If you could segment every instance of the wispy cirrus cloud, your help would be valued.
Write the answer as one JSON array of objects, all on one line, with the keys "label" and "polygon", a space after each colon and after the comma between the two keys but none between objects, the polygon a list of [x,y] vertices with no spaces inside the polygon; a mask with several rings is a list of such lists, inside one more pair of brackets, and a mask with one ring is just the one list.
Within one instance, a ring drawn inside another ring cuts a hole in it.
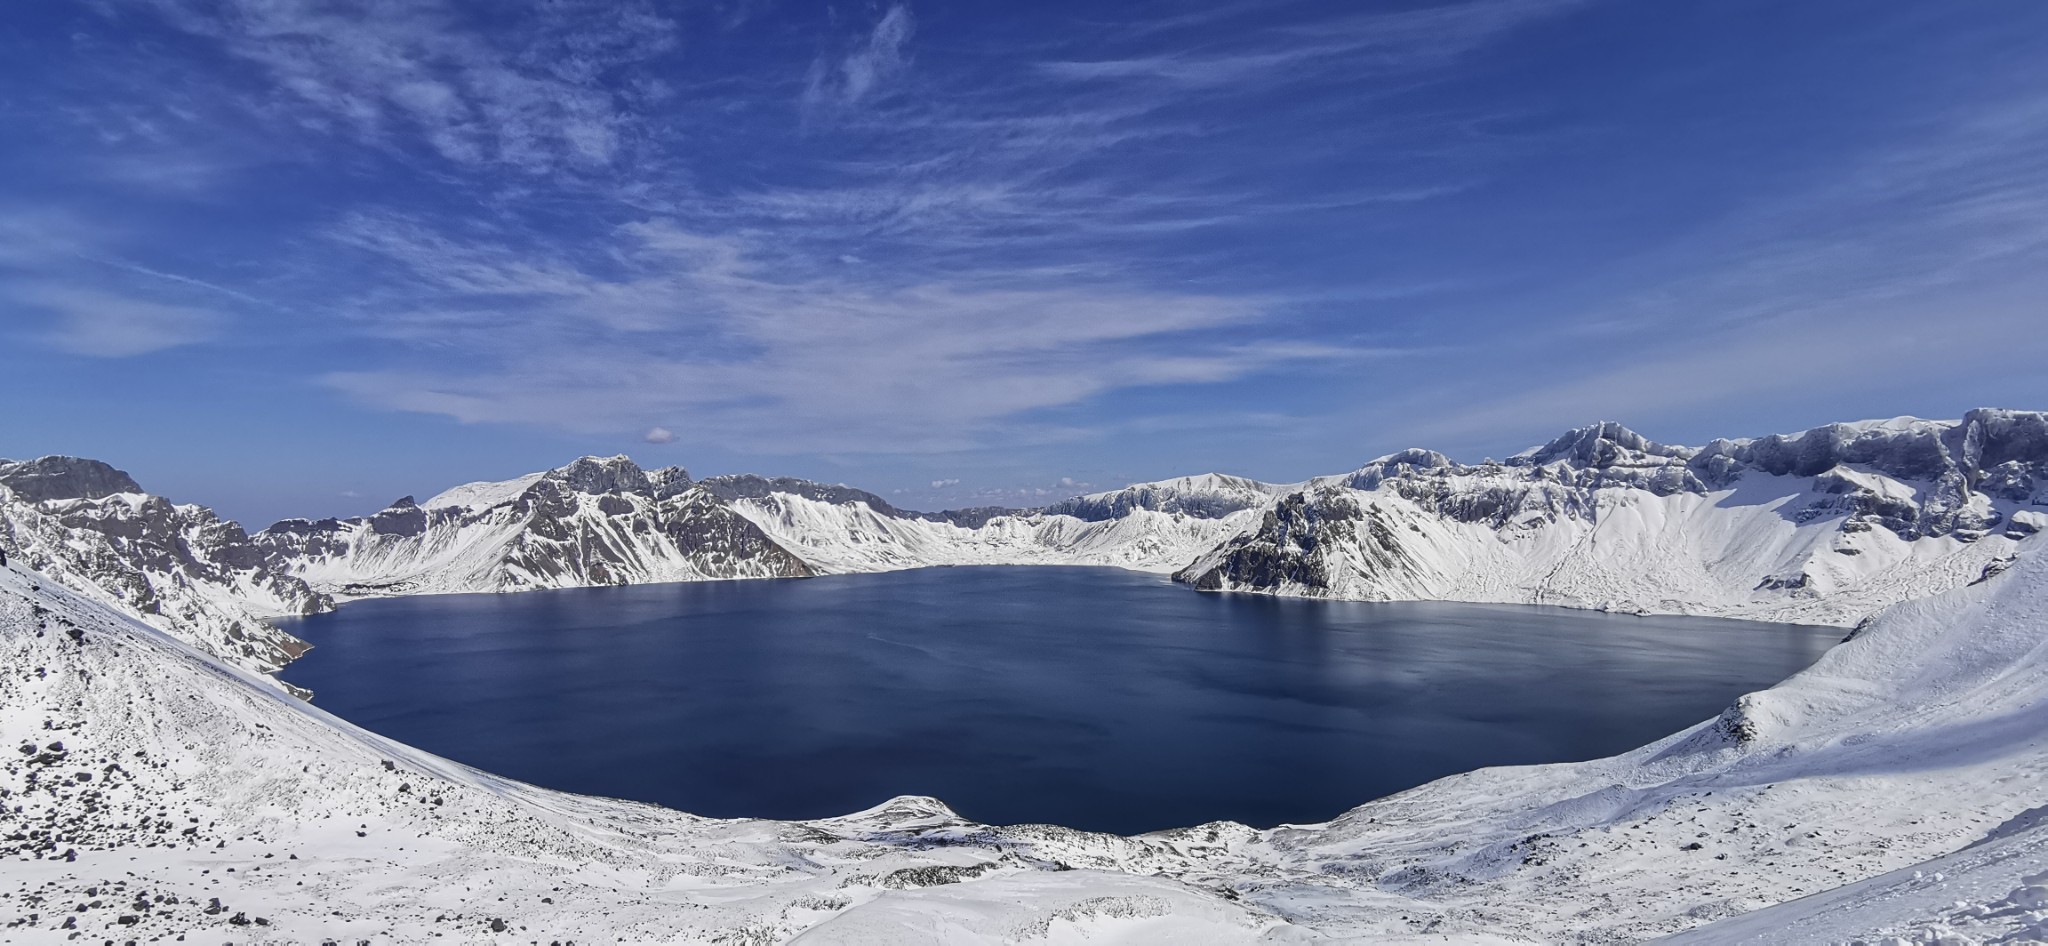
[{"label": "wispy cirrus cloud", "polygon": [[765,265],[751,239],[700,235],[661,219],[628,223],[601,276],[560,257],[537,263],[532,253],[446,239],[409,221],[362,217],[334,235],[408,275],[403,288],[366,302],[356,316],[361,330],[435,351],[461,351],[464,371],[421,365],[329,375],[334,387],[382,407],[445,414],[470,422],[523,422],[594,431],[668,423],[694,440],[744,441],[763,451],[911,452],[983,448],[1013,437],[1066,438],[1079,433],[1018,419],[1122,388],[1229,381],[1291,365],[1348,362],[1392,353],[1363,345],[1235,337],[1272,317],[1261,300],[1100,285],[1043,286],[1026,275],[891,283],[824,273],[798,278]]},{"label": "wispy cirrus cloud", "polygon": [[125,258],[122,236],[63,213],[17,210],[0,218],[0,311],[13,312],[20,339],[31,345],[94,358],[124,358],[208,342],[222,337],[237,311],[269,306],[263,300],[232,287],[144,265]]},{"label": "wispy cirrus cloud", "polygon": [[[1537,365],[1568,359],[1577,348],[1616,346],[1631,353],[1560,376],[1545,370],[1510,398],[1449,398],[1428,390],[1372,407],[1376,426],[1416,443],[1536,436],[1596,417],[1682,417],[1743,411],[1789,399],[1823,405],[1803,422],[1822,423],[1872,404],[1927,410],[1927,394],[1968,397],[2008,380],[2048,390],[2048,336],[2037,330],[2048,288],[2048,98],[2031,90],[1952,109],[1912,139],[1869,148],[1799,190],[1733,207],[1715,224],[1633,262],[1658,275],[1648,286],[1521,338]],[[1948,401],[1952,412],[1981,404]]]},{"label": "wispy cirrus cloud", "polygon": [[875,94],[909,66],[907,48],[915,32],[915,19],[908,5],[898,3],[889,7],[866,36],[851,50],[837,57],[820,57],[813,62],[803,95],[804,105],[813,108],[827,105],[852,106]]},{"label": "wispy cirrus cloud", "polygon": [[1411,74],[1442,66],[1519,26],[1567,12],[1584,0],[1477,0],[1465,3],[1301,21],[1289,18],[1271,22],[1277,7],[1268,3],[1235,9],[1226,5],[1200,18],[1181,18],[1176,26],[1214,26],[1217,20],[1244,19],[1259,13],[1261,21],[1220,44],[1211,37],[1197,47],[1120,58],[1044,60],[1036,64],[1037,71],[1052,78],[1085,82],[1153,82],[1185,89],[1228,88],[1243,91],[1276,83],[1323,82],[1366,74]]},{"label": "wispy cirrus cloud", "polygon": [[215,311],[199,307],[168,304],[123,294],[58,285],[32,285],[15,287],[5,294],[7,302],[46,314],[53,323],[36,337],[45,344],[72,354],[104,358],[125,358],[201,342],[219,333],[227,319]]},{"label": "wispy cirrus cloud", "polygon": [[[708,11],[719,30],[692,33],[689,10],[644,3],[559,2],[516,12],[464,0],[109,0],[114,18],[164,24],[177,41],[140,50],[105,107],[83,98],[76,108],[128,148],[119,185],[184,198],[210,191],[219,214],[280,204],[298,212],[260,251],[263,288],[153,258],[101,257],[154,285],[162,344],[251,339],[290,320],[236,319],[237,333],[179,311],[281,309],[343,342],[323,348],[316,374],[355,405],[662,443],[718,443],[750,451],[933,452],[1101,438],[1187,406],[1090,417],[1084,408],[1135,392],[1376,367],[1419,346],[1347,324],[1303,326],[1301,311],[1398,307],[1465,284],[1438,274],[1365,274],[1355,258],[1325,264],[1318,286],[1300,286],[1273,228],[1283,220],[1297,234],[1460,197],[1484,177],[1498,141],[1471,146],[1470,121],[1492,109],[1384,106],[1521,27],[1575,8],[1567,2],[1479,0],[1400,13],[1352,15],[1283,4],[1279,16],[1246,5],[1169,23],[1138,17],[1088,30],[1054,28],[1017,42],[1031,15],[932,41],[959,18],[891,2],[851,18],[740,6]],[[94,334],[82,324],[42,339],[80,351]],[[194,170],[154,180],[148,167],[163,154]],[[1318,103],[1292,93],[1303,82],[1344,89]],[[1293,415],[1240,409],[1226,418]]]},{"label": "wispy cirrus cloud", "polygon": [[190,34],[214,40],[223,52],[263,70],[269,81],[245,101],[273,123],[299,126],[401,150],[420,140],[443,158],[464,165],[496,165],[530,171],[599,166],[611,163],[642,118],[635,112],[651,87],[603,80],[606,73],[645,62],[674,47],[677,24],[646,2],[548,4],[516,29],[489,29],[476,12],[436,0],[354,0],[340,4],[302,0],[135,0]]}]

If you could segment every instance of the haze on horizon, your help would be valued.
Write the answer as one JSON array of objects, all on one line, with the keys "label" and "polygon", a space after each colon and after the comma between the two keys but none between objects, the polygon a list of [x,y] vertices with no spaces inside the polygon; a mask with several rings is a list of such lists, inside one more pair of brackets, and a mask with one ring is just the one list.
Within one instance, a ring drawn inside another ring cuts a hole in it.
[{"label": "haze on horizon", "polygon": [[1681,444],[1895,414],[1952,417],[1975,405],[2039,408],[2048,375],[2048,6],[2021,2],[1913,5],[1474,0],[1452,3],[822,4],[775,0],[494,4],[456,0],[26,0],[0,18],[0,353],[0,456],[87,454],[132,471],[146,488],[248,521],[372,511],[398,495],[553,467],[581,453],[848,482],[912,508],[1020,503],[1210,469],[1287,482],[1407,447],[1498,457],[1602,418]]}]

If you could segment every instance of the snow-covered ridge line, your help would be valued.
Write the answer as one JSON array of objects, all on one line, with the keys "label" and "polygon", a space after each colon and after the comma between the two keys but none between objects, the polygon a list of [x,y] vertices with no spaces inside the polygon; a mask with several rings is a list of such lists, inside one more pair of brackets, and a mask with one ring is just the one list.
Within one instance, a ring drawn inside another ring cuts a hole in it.
[{"label": "snow-covered ridge line", "polygon": [[372,517],[280,521],[254,537],[274,566],[340,599],[398,594],[511,591],[534,588],[725,578],[786,577],[945,565],[988,564],[1107,565],[1167,573],[1251,523],[1255,501],[1267,501],[1277,489],[1230,477],[1188,478],[1071,500],[1073,511],[982,508],[931,513],[902,510],[866,490],[796,479],[733,475],[694,480],[679,466],[644,472],[626,456],[582,458],[562,468],[503,481],[462,484],[420,504],[407,496]]},{"label": "snow-covered ridge line", "polygon": [[555,470],[451,488],[421,504],[407,496],[371,517],[283,521],[250,537],[198,506],[171,506],[102,462],[64,458],[1,464],[0,548],[82,577],[73,579],[217,654],[255,669],[275,669],[304,647],[260,619],[323,609],[334,599],[727,578],[765,578],[966,564],[1108,565],[1173,574],[1200,589],[1364,599],[1446,599],[1767,618],[1851,625],[1889,604],[1952,589],[1997,567],[2048,525],[2048,422],[2040,412],[1977,410],[1954,422],[1900,418],[1690,447],[1659,444],[1614,423],[1591,424],[1500,462],[1461,464],[1424,449],[1391,454],[1350,473],[1279,485],[1215,473],[1133,485],[1030,510],[905,511],[864,490],[786,478],[723,476],[697,481],[679,466],[645,471],[626,456],[582,458]]},{"label": "snow-covered ridge line", "polygon": [[0,842],[8,930],[18,938],[145,939],[197,932],[285,941],[466,939],[789,942],[1313,942],[1317,941],[1630,942],[1687,930],[1692,942],[1784,941],[2027,942],[2048,931],[2048,826],[2036,806],[2048,762],[2048,556],[2023,550],[2003,572],[1949,593],[1889,609],[1811,668],[1699,725],[1627,754],[1586,763],[1477,770],[1361,806],[1326,824],[1256,830],[1225,822],[1128,838],[1043,826],[974,825],[931,798],[902,797],[855,815],[803,823],[704,819],[645,805],[566,795],[492,776],[370,734],[266,687],[256,678],[14,563],[0,571],[0,742],[0,782],[13,827]]},{"label": "snow-covered ridge line", "polygon": [[348,519],[286,520],[261,531],[254,540],[277,567],[341,598],[420,593],[498,592],[531,589],[727,578],[805,577],[815,572],[757,528],[715,492],[695,483],[680,466],[645,472],[627,457],[581,458],[561,468],[500,483],[470,483],[445,492],[422,506],[407,496],[375,515]]},{"label": "snow-covered ridge line", "polygon": [[102,462],[68,457],[45,457],[21,462],[0,461],[0,552],[51,580],[178,636],[211,655],[259,673],[274,672],[307,650],[307,644],[267,623],[269,617],[315,613],[333,608],[332,599],[272,565],[241,527],[198,505],[179,505],[146,493],[129,475]]},{"label": "snow-covered ridge line", "polygon": [[1258,526],[1202,554],[1175,577],[1202,589],[1376,600],[1409,599],[1556,604],[1641,612],[1693,613],[1851,625],[1885,606],[1958,587],[2006,561],[2048,527],[2048,414],[1977,409],[1958,421],[1897,420],[1830,425],[1798,434],[1714,442],[1702,448],[1661,445],[1614,423],[1590,425],[1501,462],[1463,465],[1431,451],[1413,450],[1384,457],[1348,475],[1319,478],[1268,507]]}]

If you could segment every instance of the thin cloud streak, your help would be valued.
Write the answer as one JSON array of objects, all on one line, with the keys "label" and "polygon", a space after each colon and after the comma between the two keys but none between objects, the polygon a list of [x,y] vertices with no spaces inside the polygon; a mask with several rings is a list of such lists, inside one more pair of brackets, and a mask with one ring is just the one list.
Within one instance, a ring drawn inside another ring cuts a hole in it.
[{"label": "thin cloud streak", "polygon": [[853,106],[876,94],[908,66],[906,48],[915,32],[915,21],[908,5],[896,4],[889,8],[862,43],[835,62],[822,57],[814,61],[806,86],[803,101],[806,106],[815,108],[826,105]]},{"label": "thin cloud streak", "polygon": [[339,4],[261,0],[128,0],[151,10],[186,32],[216,41],[227,53],[262,68],[272,80],[267,92],[246,98],[245,106],[274,123],[298,124],[317,132],[342,135],[403,152],[410,131],[442,158],[460,165],[496,165],[533,173],[612,163],[635,124],[633,95],[598,81],[600,73],[650,59],[674,47],[677,25],[647,3],[626,3],[597,16],[569,4],[543,16],[540,27],[522,35],[492,37],[460,26],[455,11],[437,0],[359,0]]},{"label": "thin cloud streak", "polygon": [[[2048,293],[2048,153],[2048,97],[2025,95],[1963,109],[1924,141],[1875,148],[1806,190],[1735,209],[1719,224],[1639,262],[1661,266],[1671,256],[1688,264],[1683,274],[1521,341],[1539,363],[1569,362],[1573,349],[1595,344],[1615,354],[1561,382],[1545,378],[1508,398],[1476,403],[1453,388],[1428,387],[1366,413],[1352,412],[1352,422],[1413,444],[1526,438],[1628,409],[1638,420],[1708,411],[1736,413],[1799,393],[1898,399],[1949,372],[1986,371],[2047,386],[2048,336],[2038,331]],[[1972,368],[1989,357],[1997,367]]]},{"label": "thin cloud streak", "polygon": [[[457,377],[423,368],[330,374],[331,386],[386,408],[445,414],[467,422],[522,422],[593,431],[668,425],[692,439],[743,441],[759,451],[920,452],[986,447],[1033,425],[1018,418],[1130,387],[1217,383],[1294,365],[1329,364],[1393,354],[1385,349],[1326,343],[1208,337],[1217,331],[1250,329],[1271,317],[1260,301],[1106,285],[1060,288],[938,280],[902,285],[865,283],[856,274],[789,281],[760,265],[747,240],[693,234],[663,220],[621,226],[623,276],[598,277],[563,261],[448,240],[405,222],[362,220],[336,239],[410,274],[406,296],[382,298],[358,312],[361,330],[437,351],[462,351],[473,368]],[[1068,437],[1072,433],[1036,427],[1026,437]],[[471,308],[487,296],[487,316]]]},{"label": "thin cloud streak", "polygon": [[56,323],[38,337],[45,344],[68,353],[98,358],[127,358],[198,343],[217,335],[226,321],[220,314],[202,308],[166,304],[115,293],[52,285],[13,288],[7,295],[16,304],[51,315]]},{"label": "thin cloud streak", "polygon": [[1119,59],[1041,61],[1035,67],[1047,77],[1075,82],[1144,81],[1187,89],[1222,89],[1239,92],[1280,84],[1330,81],[1334,76],[1413,73],[1440,67],[1507,32],[1543,18],[1562,14],[1579,5],[1582,0],[1485,0],[1457,5],[1318,20],[1315,24],[1252,28],[1234,47],[1194,49]]}]

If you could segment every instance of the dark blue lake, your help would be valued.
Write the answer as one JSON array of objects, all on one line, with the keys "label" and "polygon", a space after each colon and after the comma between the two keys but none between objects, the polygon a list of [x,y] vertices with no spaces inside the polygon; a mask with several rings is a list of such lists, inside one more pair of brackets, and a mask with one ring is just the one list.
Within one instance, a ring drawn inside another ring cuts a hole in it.
[{"label": "dark blue lake", "polygon": [[1735,697],[1801,670],[1844,633],[1838,629],[1675,617],[1632,617],[1544,607],[1346,603],[1198,593],[1158,576],[1097,568],[985,567],[774,581],[738,581],[363,601],[286,626],[318,646],[283,676],[317,692],[316,705],[382,734],[483,769],[552,788],[649,801],[704,815],[809,818],[849,813],[899,794],[931,794],[984,823],[1047,822],[1125,834],[1229,818],[1259,826],[1321,821],[1368,800],[1476,766],[1589,759],[1629,749],[1716,714]]}]

